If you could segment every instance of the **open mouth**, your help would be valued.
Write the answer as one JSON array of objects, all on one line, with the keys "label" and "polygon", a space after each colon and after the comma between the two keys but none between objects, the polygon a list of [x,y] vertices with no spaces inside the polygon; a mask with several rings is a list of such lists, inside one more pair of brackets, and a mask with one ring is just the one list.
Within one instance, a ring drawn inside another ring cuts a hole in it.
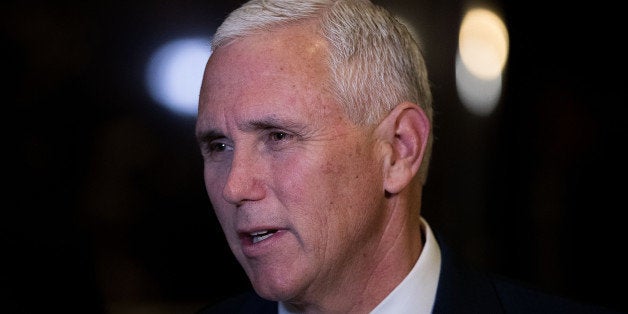
[{"label": "open mouth", "polygon": [[266,230],[250,233],[251,240],[253,244],[260,242],[274,235],[277,231],[277,230],[272,229],[274,230]]}]

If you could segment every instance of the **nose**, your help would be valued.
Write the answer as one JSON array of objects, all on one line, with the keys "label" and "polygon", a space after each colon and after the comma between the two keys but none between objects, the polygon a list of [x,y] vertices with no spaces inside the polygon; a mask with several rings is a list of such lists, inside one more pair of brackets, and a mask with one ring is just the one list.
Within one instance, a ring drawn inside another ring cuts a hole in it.
[{"label": "nose", "polygon": [[262,177],[263,175],[263,162],[258,153],[254,151],[235,151],[228,176],[223,189],[223,198],[228,202],[238,206],[246,202],[260,200],[265,197],[265,188]]}]

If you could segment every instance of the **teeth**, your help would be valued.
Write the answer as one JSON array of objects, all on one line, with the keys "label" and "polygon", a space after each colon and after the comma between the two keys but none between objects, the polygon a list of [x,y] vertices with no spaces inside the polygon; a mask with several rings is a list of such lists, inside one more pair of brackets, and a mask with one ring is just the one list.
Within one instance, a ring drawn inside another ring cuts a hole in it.
[{"label": "teeth", "polygon": [[262,231],[251,233],[252,241],[254,244],[264,240],[272,236],[274,234],[266,230],[264,231]]}]

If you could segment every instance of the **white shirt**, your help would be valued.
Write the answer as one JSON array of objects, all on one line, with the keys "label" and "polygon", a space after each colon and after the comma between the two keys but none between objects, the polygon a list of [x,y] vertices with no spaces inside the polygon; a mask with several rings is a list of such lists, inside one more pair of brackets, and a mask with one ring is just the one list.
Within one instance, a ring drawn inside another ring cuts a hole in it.
[{"label": "white shirt", "polygon": [[[427,313],[431,313],[435,300],[440,272],[441,260],[441,255],[440,248],[429,225],[425,219],[421,218],[421,228],[423,232],[425,241],[422,251],[416,263],[410,272],[398,286],[381,302],[369,313],[374,314],[387,314],[392,313],[397,314],[414,313],[418,314]],[[298,312],[292,312],[283,302],[279,302],[278,307],[278,314],[292,314]]]}]

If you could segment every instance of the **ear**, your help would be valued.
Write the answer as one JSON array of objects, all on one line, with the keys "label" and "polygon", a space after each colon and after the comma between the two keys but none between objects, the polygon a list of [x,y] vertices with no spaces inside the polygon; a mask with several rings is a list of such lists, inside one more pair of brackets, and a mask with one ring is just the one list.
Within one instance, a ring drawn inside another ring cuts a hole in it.
[{"label": "ear", "polygon": [[408,102],[403,102],[396,106],[380,124],[377,129],[381,139],[386,145],[384,160],[384,187],[387,194],[396,194],[400,192],[410,184],[412,180],[417,174],[425,153],[430,132],[430,122],[425,113],[418,105]]}]

